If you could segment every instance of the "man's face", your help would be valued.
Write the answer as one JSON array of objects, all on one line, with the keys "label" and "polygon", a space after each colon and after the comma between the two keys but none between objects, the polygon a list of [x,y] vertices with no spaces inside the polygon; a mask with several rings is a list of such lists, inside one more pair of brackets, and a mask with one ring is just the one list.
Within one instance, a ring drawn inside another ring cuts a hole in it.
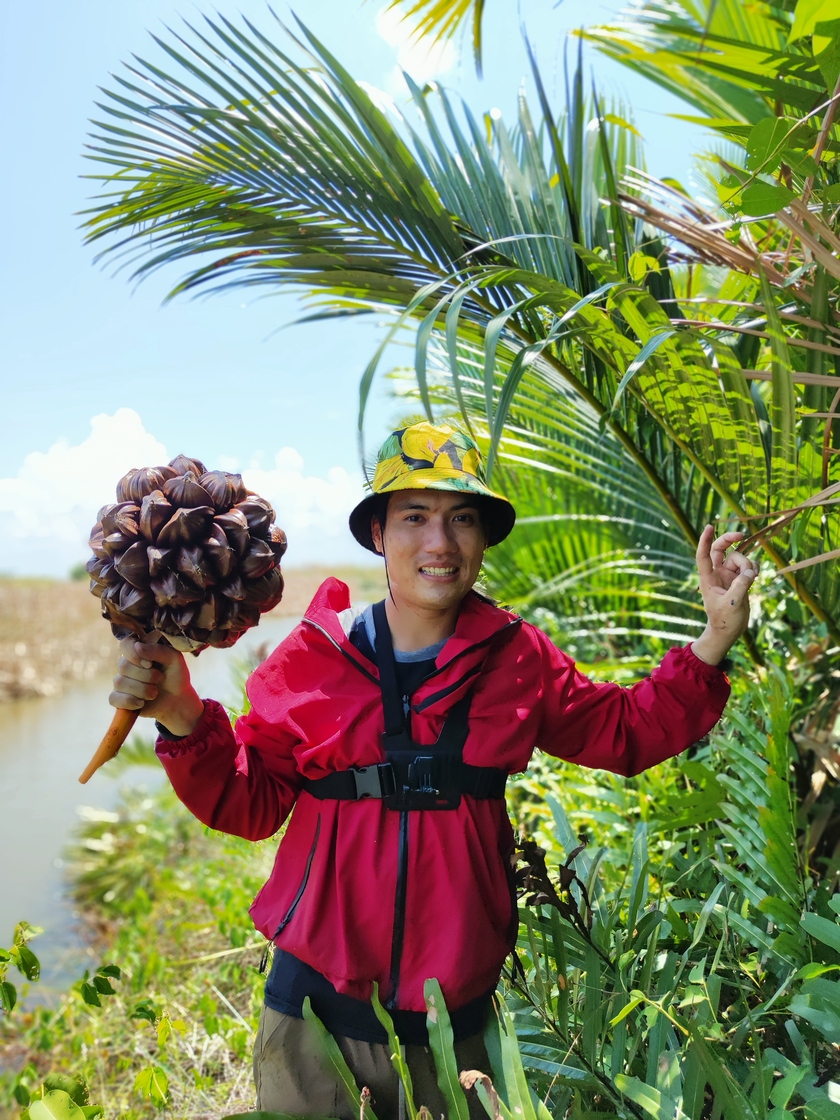
[{"label": "man's face", "polygon": [[423,612],[448,610],[460,603],[475,582],[481,566],[486,540],[477,505],[469,495],[461,493],[418,490],[394,492],[390,497],[384,534],[375,518],[372,524],[373,539],[377,550],[385,555],[391,590],[396,604]]}]

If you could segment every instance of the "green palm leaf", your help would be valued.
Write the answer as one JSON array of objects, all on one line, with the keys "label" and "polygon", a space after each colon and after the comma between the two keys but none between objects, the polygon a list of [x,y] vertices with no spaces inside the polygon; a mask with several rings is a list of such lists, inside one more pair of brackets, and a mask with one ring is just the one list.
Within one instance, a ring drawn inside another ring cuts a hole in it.
[{"label": "green palm leaf", "polygon": [[[415,159],[393,125],[323,47],[318,60],[342,92],[338,96],[317,72],[293,62],[249,24],[250,36],[223,20],[211,25],[215,41],[193,29],[193,41],[158,42],[185,77],[171,77],[141,60],[110,96],[92,146],[93,157],[112,169],[106,179],[118,188],[101,197],[86,223],[89,241],[124,232],[125,236],[109,246],[110,253],[134,252],[135,277],[205,252],[215,254],[212,264],[197,268],[174,292],[201,285],[311,280],[320,287],[379,293],[383,302],[404,302],[404,290],[440,275],[441,265],[464,252],[461,239]],[[136,246],[148,237],[155,253]]]},{"label": "green palm leaf", "polygon": [[[439,339],[480,348],[490,468],[500,455],[526,376],[556,396],[571,391],[600,429],[618,441],[690,547],[701,525],[720,512],[742,520],[778,509],[777,479],[789,506],[813,493],[821,464],[792,440],[797,396],[772,370],[795,362],[784,350],[807,345],[785,329],[783,342],[769,319],[757,331],[734,314],[722,325],[680,314],[681,274],[669,271],[667,246],[646,226],[629,222],[615,199],[603,202],[638,156],[626,129],[603,120],[597,99],[586,101],[578,68],[566,120],[553,120],[540,82],[542,122],[536,127],[523,97],[516,128],[458,113],[444,92],[433,111],[432,97],[412,87],[424,134],[385,114],[330,53],[306,31],[310,60],[303,66],[249,23],[242,29],[221,18],[162,45],[176,68],[174,76],[139,61],[108,98],[92,156],[103,163],[107,189],[87,218],[88,235],[139,276],[180,261],[193,269],[173,291],[293,282],[314,295],[319,310],[347,313],[393,307],[406,321],[418,321],[416,368],[427,411],[431,405],[426,376],[427,352]],[[791,580],[820,618],[838,597],[832,572],[822,564]],[[764,360],[775,387],[772,404],[751,389],[740,369]],[[659,271],[633,281],[624,270],[635,252],[663,261]],[[778,567],[787,566],[789,535],[764,546]],[[773,343],[772,355],[740,347],[757,336]],[[473,407],[455,364],[453,371],[462,406]],[[363,404],[376,371],[376,358],[362,376]]]},{"label": "green palm leaf", "polygon": [[738,0],[682,0],[675,5],[656,0],[627,9],[615,24],[587,28],[582,35],[609,56],[696,107],[704,119],[733,139],[744,133],[737,126],[754,124],[768,114],[768,106],[779,103],[805,113],[815,104],[815,92],[824,89],[826,83],[810,52],[797,43],[787,43],[792,17],[784,5],[772,3],[743,4]]},{"label": "green palm leaf", "polygon": [[[559,642],[583,661],[592,662],[607,655],[612,662],[632,656],[642,646],[664,649],[674,641],[691,641],[705,625],[694,587],[693,553],[672,523],[658,493],[616,439],[601,429],[597,418],[563,382],[550,387],[533,371],[525,372],[511,407],[500,448],[495,482],[518,507],[517,533],[487,554],[486,571],[492,587],[500,589],[510,606],[548,627]],[[466,406],[477,439],[486,446],[489,441],[480,347],[461,344],[457,352],[457,378],[450,369],[450,351],[438,342],[428,352],[428,391],[435,417],[446,418]],[[399,399],[420,395],[411,381],[399,384]],[[505,367],[500,368],[494,386],[494,401],[507,384]],[[688,490],[683,497],[690,505],[694,497]]]}]

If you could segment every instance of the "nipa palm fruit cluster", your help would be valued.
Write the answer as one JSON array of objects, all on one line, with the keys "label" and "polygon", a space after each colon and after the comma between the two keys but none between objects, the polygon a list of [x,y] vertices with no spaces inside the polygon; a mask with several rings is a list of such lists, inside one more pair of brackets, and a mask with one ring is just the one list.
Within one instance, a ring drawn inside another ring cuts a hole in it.
[{"label": "nipa palm fruit cluster", "polygon": [[275,515],[270,503],[245,488],[240,475],[207,470],[200,461],[179,455],[166,466],[130,470],[117,485],[116,502],[101,508],[89,542],[94,554],[87,565],[92,593],[100,598],[103,612],[118,640],[135,633],[161,631],[174,648],[196,652],[205,646],[228,647],[280,601],[284,587],[279,563],[286,549],[286,536],[273,522]]}]

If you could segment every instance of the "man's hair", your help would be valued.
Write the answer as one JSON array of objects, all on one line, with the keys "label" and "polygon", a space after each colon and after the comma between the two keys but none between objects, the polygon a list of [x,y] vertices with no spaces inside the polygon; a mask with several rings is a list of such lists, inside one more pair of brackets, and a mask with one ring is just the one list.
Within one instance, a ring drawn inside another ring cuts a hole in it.
[{"label": "man's hair", "polygon": [[375,519],[383,532],[386,522],[388,503],[389,505],[390,493],[374,495],[374,499],[372,503],[371,518],[372,523]]}]

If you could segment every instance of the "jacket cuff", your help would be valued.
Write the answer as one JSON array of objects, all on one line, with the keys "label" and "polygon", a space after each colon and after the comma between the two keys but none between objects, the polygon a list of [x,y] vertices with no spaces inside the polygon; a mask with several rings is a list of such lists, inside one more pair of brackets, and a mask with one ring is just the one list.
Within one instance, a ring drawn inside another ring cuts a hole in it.
[{"label": "jacket cuff", "polygon": [[155,744],[156,753],[176,756],[186,753],[204,741],[216,720],[221,707],[217,701],[206,698],[203,702],[204,707],[202,715],[197,725],[189,735],[181,738],[174,736],[164,727],[155,720],[159,735]]},{"label": "jacket cuff", "polygon": [[712,665],[697,656],[693,650],[691,643],[682,648],[680,652],[684,657],[687,668],[706,683],[713,684],[720,682],[721,678],[726,679],[726,670],[731,669],[732,663],[728,657],[723,659],[718,665]]}]

